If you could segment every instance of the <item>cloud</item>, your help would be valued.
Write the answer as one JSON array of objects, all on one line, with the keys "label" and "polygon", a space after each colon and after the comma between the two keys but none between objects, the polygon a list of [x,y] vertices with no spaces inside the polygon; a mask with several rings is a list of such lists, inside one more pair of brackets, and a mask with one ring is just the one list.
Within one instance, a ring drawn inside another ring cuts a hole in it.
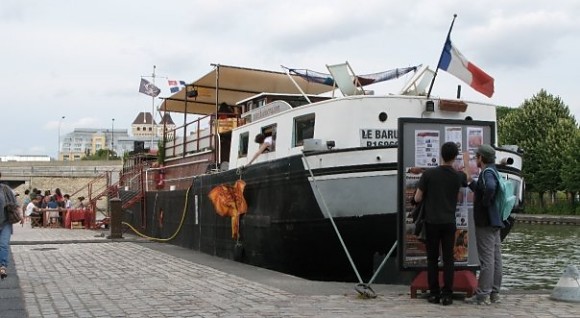
[{"label": "cloud", "polygon": [[564,47],[569,46],[565,39],[570,36],[575,36],[580,30],[580,22],[572,16],[573,12],[539,10],[531,12],[525,12],[517,14],[503,14],[493,17],[487,25],[474,28],[471,32],[473,39],[470,44],[480,57],[483,63],[497,67],[514,69],[535,67],[556,58]]}]

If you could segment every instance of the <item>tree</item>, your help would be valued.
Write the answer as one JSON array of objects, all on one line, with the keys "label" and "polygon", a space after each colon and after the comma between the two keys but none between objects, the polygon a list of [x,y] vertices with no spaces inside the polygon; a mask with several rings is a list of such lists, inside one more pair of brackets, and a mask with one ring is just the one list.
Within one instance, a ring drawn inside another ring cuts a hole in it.
[{"label": "tree", "polygon": [[498,106],[497,108],[496,106],[496,111],[498,138],[498,145],[506,145],[510,144],[506,142],[505,132],[504,132],[506,124],[505,123],[506,117],[511,116],[518,116],[516,115],[510,115],[519,111],[520,111],[520,108],[512,108],[504,106]]},{"label": "tree", "polygon": [[515,144],[524,149],[524,159],[523,173],[529,190],[540,194],[540,202],[543,206],[543,195],[547,192],[553,192],[564,189],[561,174],[563,159],[563,154],[572,144],[577,128],[577,124],[568,107],[563,103],[559,97],[555,97],[544,90],[540,90],[537,94],[530,99],[524,101],[519,110],[507,114],[499,124],[503,140],[507,144]]},{"label": "tree", "polygon": [[571,145],[564,154],[563,162],[562,167],[562,180],[564,187],[564,189],[570,193],[571,204],[575,209],[576,205],[575,197],[580,191],[580,130],[577,128],[575,136]]}]

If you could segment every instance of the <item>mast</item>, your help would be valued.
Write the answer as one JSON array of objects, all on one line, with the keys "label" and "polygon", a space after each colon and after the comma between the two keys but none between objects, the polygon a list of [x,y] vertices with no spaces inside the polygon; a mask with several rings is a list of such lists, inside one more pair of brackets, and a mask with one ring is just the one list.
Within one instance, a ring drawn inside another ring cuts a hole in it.
[{"label": "mast", "polygon": [[[153,128],[153,133],[151,136],[151,141],[150,148],[151,150],[154,146],[154,138],[157,131],[157,127],[156,127],[154,118],[155,116],[154,97],[151,98],[152,102],[152,110],[151,112],[152,120],[151,124]],[[156,65],[153,65],[152,80],[153,85],[155,85],[155,81],[156,75],[155,70],[156,72]]]}]

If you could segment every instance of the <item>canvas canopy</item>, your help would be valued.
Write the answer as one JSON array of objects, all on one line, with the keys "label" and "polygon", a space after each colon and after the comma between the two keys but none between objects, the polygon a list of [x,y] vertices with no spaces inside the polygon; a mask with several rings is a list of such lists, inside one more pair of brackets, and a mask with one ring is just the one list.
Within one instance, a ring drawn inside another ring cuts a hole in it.
[{"label": "canvas canopy", "polygon": [[[286,73],[222,65],[217,65],[212,71],[166,99],[160,107],[160,111],[196,114],[204,115],[216,113],[216,106],[225,103],[233,105],[242,100],[261,93],[297,94],[301,93]],[[314,82],[309,82],[298,75],[289,75],[305,94],[311,94],[316,95],[334,90],[333,86]],[[197,96],[186,98],[186,92],[197,91]]]}]

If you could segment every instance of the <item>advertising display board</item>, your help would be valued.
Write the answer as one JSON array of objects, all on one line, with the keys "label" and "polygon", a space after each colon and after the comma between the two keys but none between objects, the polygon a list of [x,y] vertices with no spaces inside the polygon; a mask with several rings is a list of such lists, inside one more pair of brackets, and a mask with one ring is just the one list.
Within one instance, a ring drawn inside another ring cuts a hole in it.
[{"label": "advertising display board", "polygon": [[[413,205],[412,200],[423,171],[441,165],[440,151],[442,144],[449,141],[457,143],[460,152],[452,166],[459,171],[463,171],[464,164],[462,153],[466,151],[470,153],[469,172],[474,179],[478,178],[479,170],[475,162],[475,153],[480,144],[492,144],[495,139],[495,123],[484,121],[436,119],[401,118],[398,121],[399,140],[398,145],[398,221],[398,257],[401,270],[424,270],[427,266],[427,261],[425,244],[414,234],[414,225],[412,217]],[[471,268],[479,266],[476,244],[469,244],[475,241],[473,218],[473,192],[467,188],[461,188],[458,194],[458,201],[455,215],[457,228],[455,237],[454,256],[456,270]]]}]

